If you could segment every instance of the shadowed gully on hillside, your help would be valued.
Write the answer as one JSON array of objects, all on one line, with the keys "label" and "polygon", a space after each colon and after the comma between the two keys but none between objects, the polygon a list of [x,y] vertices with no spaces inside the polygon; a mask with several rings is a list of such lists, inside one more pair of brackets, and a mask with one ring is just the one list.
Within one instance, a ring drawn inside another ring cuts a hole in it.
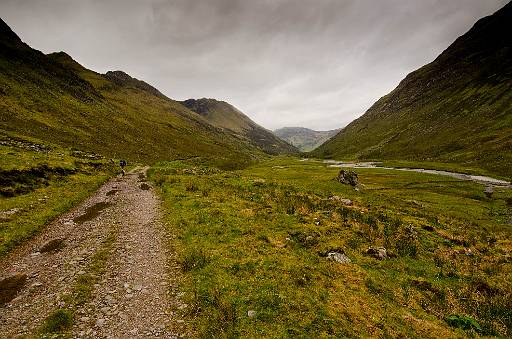
[{"label": "shadowed gully on hillside", "polygon": [[314,151],[313,155],[329,158],[346,159],[383,159],[451,162],[477,167],[506,176],[512,176],[512,86],[512,34],[512,2],[494,14],[479,20],[469,32],[459,38],[433,62],[408,75],[396,89],[376,102],[364,115],[347,126],[335,137]]}]

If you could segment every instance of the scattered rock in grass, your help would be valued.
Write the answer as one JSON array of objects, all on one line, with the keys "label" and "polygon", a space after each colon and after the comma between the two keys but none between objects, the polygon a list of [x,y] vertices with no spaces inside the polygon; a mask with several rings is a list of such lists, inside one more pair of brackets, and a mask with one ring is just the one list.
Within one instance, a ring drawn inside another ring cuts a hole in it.
[{"label": "scattered rock in grass", "polygon": [[346,264],[351,263],[351,259],[346,256],[345,254],[337,252],[329,252],[327,255],[327,259],[333,261],[335,261],[342,264]]},{"label": "scattered rock in grass", "polygon": [[388,258],[388,256],[386,248],[382,247],[369,247],[365,253],[379,260],[383,260],[387,258]]},{"label": "scattered rock in grass", "polygon": [[338,201],[342,203],[347,206],[352,206],[353,204],[352,200],[345,198],[340,197],[336,195],[332,196],[328,199],[335,201]]},{"label": "scattered rock in grass", "polygon": [[140,186],[141,189],[144,190],[149,190],[150,188],[150,186],[146,183],[142,183]]},{"label": "scattered rock in grass", "polygon": [[473,256],[474,254],[472,250],[470,249],[472,248],[465,248],[464,250],[464,254],[467,256]]},{"label": "scattered rock in grass", "polygon": [[247,315],[249,318],[254,318],[256,315],[256,311],[252,310],[248,310]]},{"label": "scattered rock in grass", "polygon": [[57,251],[61,249],[65,246],[65,238],[57,238],[48,241],[40,248],[39,252],[44,253],[55,251]]},{"label": "scattered rock in grass", "polygon": [[104,325],[105,321],[105,319],[104,318],[100,318],[98,319],[97,319],[96,323],[96,327],[100,327]]},{"label": "scattered rock in grass", "polygon": [[319,218],[314,218],[314,224],[317,226],[321,225],[319,224],[321,223]]},{"label": "scattered rock in grass", "polygon": [[14,299],[18,292],[22,289],[25,284],[27,279],[27,274],[16,273],[1,280],[0,281],[0,306]]},{"label": "scattered rock in grass", "polygon": [[358,181],[358,174],[355,172],[350,170],[346,170],[342,169],[339,173],[335,180],[343,184],[354,186],[357,186],[359,182]]},{"label": "scattered rock in grass", "polygon": [[7,221],[9,220],[11,216],[21,211],[21,208],[12,208],[12,209],[5,211],[0,212],[0,220]]}]

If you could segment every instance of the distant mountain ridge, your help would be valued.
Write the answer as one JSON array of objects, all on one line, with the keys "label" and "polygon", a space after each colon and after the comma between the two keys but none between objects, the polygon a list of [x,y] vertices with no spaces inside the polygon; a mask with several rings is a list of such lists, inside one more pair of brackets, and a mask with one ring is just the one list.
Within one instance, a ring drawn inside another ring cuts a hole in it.
[{"label": "distant mountain ridge", "polygon": [[297,153],[298,149],[279,138],[275,136],[272,132],[267,130],[253,121],[238,109],[230,104],[223,101],[212,99],[203,98],[201,99],[190,99],[180,102],[186,107],[203,117],[214,126],[218,127],[227,131],[238,137],[244,138],[268,153],[273,154],[285,153],[290,154]]},{"label": "distant mountain ridge", "polygon": [[377,160],[381,159],[449,162],[478,167],[503,175],[512,176],[512,36],[512,2],[509,3],[492,15],[479,20],[468,32],[459,38],[431,63],[409,74],[393,91],[376,102],[365,114],[348,125],[340,133],[313,152],[313,156],[342,159],[356,159]]},{"label": "distant mountain ridge", "polygon": [[317,131],[310,129],[302,127],[284,127],[274,131],[274,134],[291,144],[295,146],[300,150],[304,152],[308,152],[313,150],[331,138],[338,133],[340,129],[325,131]]}]

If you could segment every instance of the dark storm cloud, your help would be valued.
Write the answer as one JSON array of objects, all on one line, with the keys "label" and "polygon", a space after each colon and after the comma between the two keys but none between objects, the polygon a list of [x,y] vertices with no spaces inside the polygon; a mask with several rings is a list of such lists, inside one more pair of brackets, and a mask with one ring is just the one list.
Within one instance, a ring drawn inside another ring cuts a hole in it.
[{"label": "dark storm cloud", "polygon": [[223,0],[137,1],[1,0],[0,15],[27,43],[45,52],[64,50],[85,66],[99,72],[120,69],[155,86],[171,98],[210,97],[225,100],[235,105],[265,127],[302,126],[318,129],[329,129],[341,127],[363,113],[371,104],[394,88],[407,73],[431,61],[457,37],[467,31],[479,17],[492,14],[509,0]]}]

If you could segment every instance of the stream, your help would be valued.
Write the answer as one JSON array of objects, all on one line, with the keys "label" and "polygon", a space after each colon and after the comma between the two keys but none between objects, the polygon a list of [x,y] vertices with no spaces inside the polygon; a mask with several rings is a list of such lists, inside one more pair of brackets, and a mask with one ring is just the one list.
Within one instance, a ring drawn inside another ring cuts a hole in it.
[{"label": "stream", "polygon": [[384,167],[379,165],[382,163],[376,162],[344,162],[332,160],[325,160],[324,163],[327,163],[329,167],[360,168],[375,168],[393,170],[417,172],[432,174],[441,175],[452,177],[460,180],[471,181],[479,183],[486,185],[490,185],[503,187],[512,188],[512,184],[506,181],[484,176],[476,175],[472,175],[441,170],[437,170],[416,168],[404,168]]}]

